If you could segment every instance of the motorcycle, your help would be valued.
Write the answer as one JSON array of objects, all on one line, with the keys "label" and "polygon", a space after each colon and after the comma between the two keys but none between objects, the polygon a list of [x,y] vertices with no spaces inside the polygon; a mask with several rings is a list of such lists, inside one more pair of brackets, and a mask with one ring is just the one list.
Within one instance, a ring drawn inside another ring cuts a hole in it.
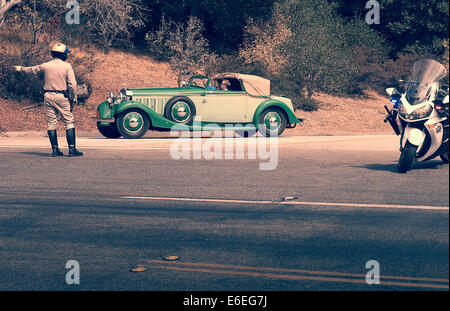
[{"label": "motorcycle", "polygon": [[391,97],[390,101],[394,104],[391,110],[385,105],[384,107],[388,113],[384,121],[389,123],[393,129],[397,136],[401,136],[400,141],[400,150],[401,154],[398,163],[398,172],[405,173],[410,169],[414,161],[420,162],[432,159],[438,156],[446,163],[449,163],[449,103],[448,88],[441,84],[441,80],[448,75],[444,66],[438,62],[430,59],[422,59],[413,64],[411,77],[406,84],[404,94],[400,93],[396,88],[391,87],[386,89],[387,94]]}]

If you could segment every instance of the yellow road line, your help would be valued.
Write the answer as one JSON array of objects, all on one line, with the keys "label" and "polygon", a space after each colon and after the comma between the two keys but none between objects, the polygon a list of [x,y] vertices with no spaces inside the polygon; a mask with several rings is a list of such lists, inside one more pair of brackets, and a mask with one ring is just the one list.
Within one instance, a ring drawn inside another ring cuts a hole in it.
[{"label": "yellow road line", "polygon": [[[343,283],[366,284],[365,279],[360,279],[340,278],[334,277],[312,276],[284,274],[279,274],[262,272],[244,271],[222,270],[191,267],[178,267],[171,265],[158,265],[150,267],[152,268],[191,272],[197,272],[218,274],[222,274],[255,277],[265,277],[278,279],[301,280],[321,281],[328,282]],[[449,285],[422,283],[381,281],[379,285],[384,285],[404,287],[415,287],[439,289],[448,289]]]},{"label": "yellow road line", "polygon": [[[226,269],[253,270],[275,272],[298,273],[306,274],[325,275],[331,276],[352,277],[361,277],[365,278],[365,274],[359,274],[339,272],[321,271],[304,270],[296,269],[279,268],[263,267],[241,266],[235,265],[228,265],[207,263],[203,263],[183,262],[178,261],[174,262],[171,262],[171,264],[195,267],[202,267]],[[449,281],[448,279],[436,278],[422,278],[412,277],[396,276],[382,275],[382,279],[391,279],[413,281],[435,282],[448,283]],[[169,263],[167,261],[159,260],[147,260],[148,263],[165,264]]]}]

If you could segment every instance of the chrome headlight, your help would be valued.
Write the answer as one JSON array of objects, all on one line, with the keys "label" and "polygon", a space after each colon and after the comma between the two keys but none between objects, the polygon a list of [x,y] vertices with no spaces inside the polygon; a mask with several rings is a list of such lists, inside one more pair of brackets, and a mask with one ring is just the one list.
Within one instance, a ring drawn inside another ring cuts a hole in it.
[{"label": "chrome headlight", "polygon": [[119,96],[116,100],[115,104],[119,105],[120,104],[125,101],[126,101],[126,99],[124,95],[123,95],[120,91]]},{"label": "chrome headlight", "polygon": [[427,105],[421,108],[415,109],[412,113],[408,114],[404,105],[400,105],[398,109],[399,115],[401,118],[407,121],[410,120],[418,120],[427,118],[431,115],[433,111],[433,107],[431,105]]},{"label": "chrome headlight", "polygon": [[119,95],[118,104],[119,104],[126,101],[130,100],[126,93],[126,89],[122,89],[119,93]]},{"label": "chrome headlight", "polygon": [[110,92],[108,95],[108,96],[107,100],[111,108],[113,106],[115,101],[116,101],[117,97],[116,96],[113,92]]},{"label": "chrome headlight", "polygon": [[118,105],[119,104],[127,101],[131,101],[132,99],[132,92],[127,89],[125,85],[124,84],[124,88],[121,89],[119,93]]}]

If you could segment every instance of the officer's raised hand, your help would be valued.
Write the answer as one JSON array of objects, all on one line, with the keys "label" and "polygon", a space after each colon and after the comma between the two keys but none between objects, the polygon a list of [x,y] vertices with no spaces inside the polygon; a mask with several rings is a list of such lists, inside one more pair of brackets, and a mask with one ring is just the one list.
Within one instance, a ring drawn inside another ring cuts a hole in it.
[{"label": "officer's raised hand", "polygon": [[12,67],[16,70],[15,71],[19,72],[23,70],[21,69],[24,67],[20,66],[14,66]]}]

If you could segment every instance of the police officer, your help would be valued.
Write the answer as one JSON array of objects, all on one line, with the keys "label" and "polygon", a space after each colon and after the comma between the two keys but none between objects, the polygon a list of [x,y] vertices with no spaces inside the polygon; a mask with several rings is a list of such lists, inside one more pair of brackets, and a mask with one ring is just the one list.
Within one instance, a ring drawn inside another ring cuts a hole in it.
[{"label": "police officer", "polygon": [[75,132],[74,117],[72,113],[72,106],[68,99],[69,97],[69,91],[73,91],[73,105],[77,104],[77,84],[72,66],[66,62],[69,51],[66,45],[59,43],[53,46],[51,50],[51,55],[53,60],[36,66],[30,67],[15,66],[16,71],[36,74],[43,71],[45,79],[44,92],[44,105],[47,115],[48,135],[52,149],[52,157],[63,156],[63,153],[58,149],[57,131],[57,116],[60,114],[64,123],[66,131],[66,137],[69,148],[69,157],[80,156],[84,154],[76,149],[75,138]]}]

